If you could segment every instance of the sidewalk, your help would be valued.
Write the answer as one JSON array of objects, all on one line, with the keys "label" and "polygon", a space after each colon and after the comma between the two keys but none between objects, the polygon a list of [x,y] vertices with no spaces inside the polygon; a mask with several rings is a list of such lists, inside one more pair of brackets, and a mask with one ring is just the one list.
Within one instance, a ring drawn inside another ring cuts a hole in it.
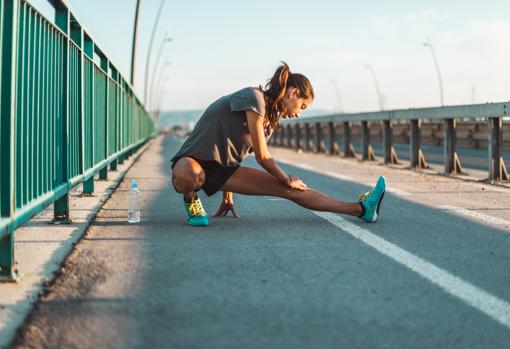
[{"label": "sidewalk", "polygon": [[53,217],[53,204],[15,231],[15,259],[17,263],[17,267],[23,275],[19,283],[0,283],[0,349],[9,343],[15,331],[23,322],[46,285],[50,284],[55,275],[59,275],[58,271],[63,261],[86,230],[99,210],[110,196],[134,162],[151,144],[147,144],[129,159],[118,165],[116,171],[108,171],[108,180],[99,180],[96,174],[95,191],[92,197],[82,197],[82,184],[75,187],[70,193],[70,216],[73,222],[71,225],[48,225]]}]

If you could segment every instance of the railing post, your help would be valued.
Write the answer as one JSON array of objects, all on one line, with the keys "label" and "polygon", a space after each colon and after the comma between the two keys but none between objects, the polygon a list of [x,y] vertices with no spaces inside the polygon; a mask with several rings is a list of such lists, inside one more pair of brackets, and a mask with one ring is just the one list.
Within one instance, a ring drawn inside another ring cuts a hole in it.
[{"label": "railing post", "polygon": [[351,122],[347,121],[344,121],[343,124],[344,145],[343,149],[344,153],[344,157],[355,157],[355,152],[354,148],[352,144],[351,127]]},{"label": "railing post", "polygon": [[384,159],[384,164],[398,164],[398,158],[395,150],[392,143],[392,129],[391,120],[383,120],[383,137]]},{"label": "railing post", "polygon": [[[106,76],[105,93],[105,135],[104,133],[105,141],[105,153],[104,155],[106,160],[108,158],[109,140],[109,98],[109,62],[107,58],[103,55],[101,55],[101,60],[100,65]],[[106,164],[99,172],[99,180],[108,180],[108,167]]]},{"label": "railing post", "polygon": [[336,132],[336,124],[332,121],[328,123],[329,143],[329,154],[332,155],[338,155],[339,153],[339,149],[337,141]]},{"label": "railing post", "polygon": [[[70,14],[68,9],[60,2],[55,2],[56,16],[56,25],[65,33],[65,42],[63,46],[63,50],[62,69],[63,73],[62,106],[63,115],[62,116],[62,137],[61,141],[62,157],[62,167],[61,167],[63,183],[67,183],[69,179],[69,150],[68,152],[69,138],[69,69],[70,25]],[[70,224],[71,222],[69,211],[69,194],[68,190],[65,194],[54,202],[54,218],[51,223],[66,224]]]},{"label": "railing post", "polygon": [[[0,144],[1,148],[0,161],[0,187],[2,191],[0,197],[0,220],[13,218],[15,209],[15,190],[16,186],[15,157],[15,138],[16,96],[16,57],[17,47],[18,5],[19,1],[10,0],[2,2],[2,17],[0,21],[2,37],[0,41],[1,69],[0,75],[1,79],[0,98]],[[4,231],[0,230],[0,282],[17,282],[21,276],[15,266],[14,243],[14,232],[7,226]]]},{"label": "railing post", "polygon": [[[82,101],[86,101],[85,94],[90,94],[90,100],[91,102],[89,106],[91,113],[91,120],[83,120],[88,124],[90,128],[90,141],[89,139],[90,148],[86,150],[85,146],[83,147],[84,153],[84,160],[85,158],[85,150],[89,151],[92,158],[92,164],[95,164],[94,159],[95,153],[94,146],[95,148],[94,135],[94,76],[93,69],[89,77],[90,90],[86,91],[85,88],[85,70],[83,70],[82,82],[83,86],[82,91]],[[83,42],[83,56],[82,61],[85,62],[85,55],[89,57],[92,61],[94,53],[94,44],[92,40],[88,36],[84,35]],[[91,178],[85,180],[83,184],[83,195],[89,196],[93,194],[94,190],[94,176],[89,177]],[[84,169],[89,169],[84,164]],[[83,117],[85,118],[85,113],[83,113]]]},{"label": "railing post", "polygon": [[411,119],[410,122],[410,157],[411,167],[420,169],[427,168],[428,166],[425,160],[424,154],[421,149],[421,130],[420,128],[421,120],[417,119]]},{"label": "railing post", "polygon": [[375,160],[375,155],[370,143],[370,128],[368,122],[369,121],[361,121],[361,125],[362,147],[362,160],[368,160],[372,161]]},{"label": "railing post", "polygon": [[460,161],[456,152],[456,120],[452,118],[445,118],[444,121],[444,151],[445,173],[454,175],[462,172],[462,167]]},{"label": "railing post", "polygon": [[488,144],[489,150],[489,181],[508,181],[509,177],[502,156],[502,117],[494,117],[492,118],[488,118],[489,140]]},{"label": "railing post", "polygon": [[316,148],[318,153],[325,153],[325,146],[323,138],[323,125],[321,122],[317,122],[315,123],[316,133],[316,140],[317,148]]}]

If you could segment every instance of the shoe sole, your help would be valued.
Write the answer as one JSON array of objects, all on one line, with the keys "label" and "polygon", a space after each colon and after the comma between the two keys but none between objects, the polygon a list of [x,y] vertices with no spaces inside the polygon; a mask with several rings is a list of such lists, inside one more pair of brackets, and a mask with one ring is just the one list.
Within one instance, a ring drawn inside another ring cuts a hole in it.
[{"label": "shoe sole", "polygon": [[380,199],[377,205],[376,211],[377,215],[378,217],[379,215],[379,213],[380,207],[382,203],[384,196],[385,192],[385,190],[382,194]]},{"label": "shoe sole", "polygon": [[204,222],[203,221],[201,222],[189,222],[188,220],[188,225],[193,226],[208,226],[209,224],[209,222],[208,221]]}]

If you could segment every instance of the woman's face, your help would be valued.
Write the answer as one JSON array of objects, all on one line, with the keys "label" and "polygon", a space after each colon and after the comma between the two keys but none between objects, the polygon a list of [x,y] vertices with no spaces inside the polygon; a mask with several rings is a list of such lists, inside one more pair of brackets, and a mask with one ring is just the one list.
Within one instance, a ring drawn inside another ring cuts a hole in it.
[{"label": "woman's face", "polygon": [[301,111],[306,109],[312,102],[312,99],[305,99],[299,97],[299,90],[294,87],[290,87],[287,91],[286,98],[285,96],[284,102],[286,110],[282,118],[285,119],[292,118],[296,118],[300,116]]}]

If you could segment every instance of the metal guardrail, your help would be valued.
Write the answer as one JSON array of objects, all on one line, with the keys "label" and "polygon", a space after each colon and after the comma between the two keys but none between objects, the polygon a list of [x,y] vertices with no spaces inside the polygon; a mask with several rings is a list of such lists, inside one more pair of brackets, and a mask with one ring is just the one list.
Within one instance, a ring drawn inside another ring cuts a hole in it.
[{"label": "metal guardrail", "polygon": [[[332,154],[339,154],[342,148],[344,157],[354,157],[356,153],[352,143],[353,124],[360,125],[356,128],[360,136],[362,148],[361,155],[362,160],[375,160],[374,152],[371,146],[371,136],[373,129],[369,125],[377,125],[382,131],[383,155],[385,164],[398,163],[397,154],[393,146],[393,128],[402,124],[394,125],[395,121],[406,122],[406,132],[410,148],[410,157],[411,167],[418,168],[428,167],[424,153],[421,148],[422,138],[421,132],[425,130],[428,137],[434,135],[444,147],[444,164],[446,173],[454,175],[462,172],[462,166],[456,150],[457,144],[457,119],[485,119],[487,124],[487,144],[489,159],[488,180],[493,181],[508,181],[509,177],[502,157],[503,141],[503,117],[510,115],[510,102],[494,103],[400,110],[347,114],[336,114],[298,119],[287,120],[282,123],[282,127],[273,136],[269,144],[308,151],[322,152]],[[463,127],[464,145],[470,141],[478,145],[484,139],[480,139],[479,130],[483,128],[480,124],[472,124],[473,127]],[[338,144],[339,137],[338,129],[341,125],[342,147]],[[436,134],[439,127],[443,134],[440,138]],[[421,127],[424,119],[432,123]],[[328,136],[324,137],[326,128]]]},{"label": "metal guardrail", "polygon": [[83,181],[84,194],[94,193],[94,175],[98,173],[101,179],[107,179],[108,165],[113,170],[155,134],[155,124],[133,91],[133,87],[121,75],[71,11],[69,6],[61,0],[50,1],[55,10],[55,21],[49,21],[25,0],[1,0],[0,5],[0,109],[0,280],[9,281],[16,280],[19,276],[14,264],[14,230],[49,205],[54,203],[54,223],[69,223],[69,191]]}]

